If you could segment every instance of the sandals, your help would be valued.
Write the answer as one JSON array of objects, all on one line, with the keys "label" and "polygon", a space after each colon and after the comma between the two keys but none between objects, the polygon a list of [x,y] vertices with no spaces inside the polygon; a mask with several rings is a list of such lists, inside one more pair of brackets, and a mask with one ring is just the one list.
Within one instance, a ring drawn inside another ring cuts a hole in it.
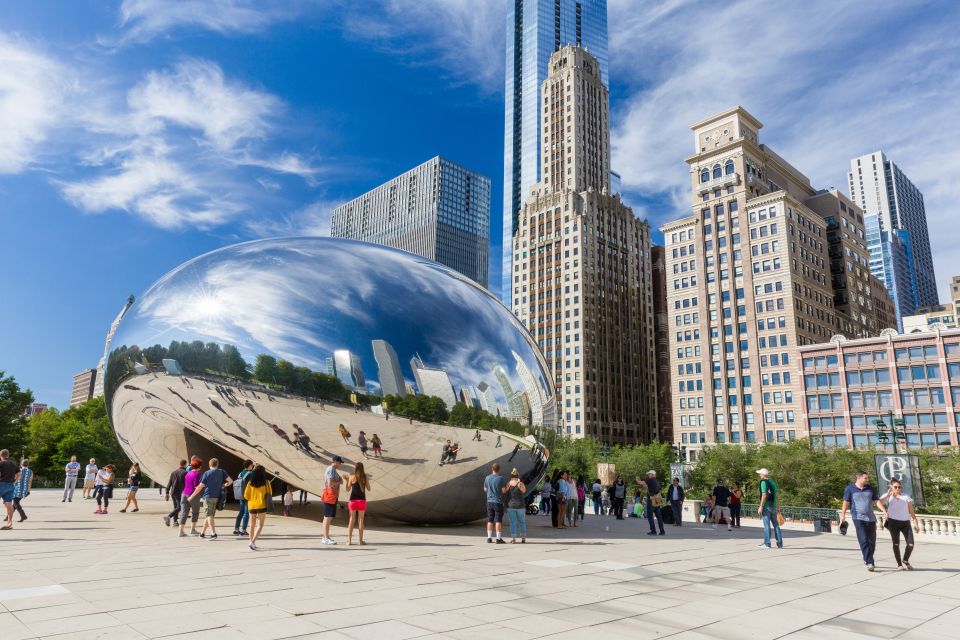
[{"label": "sandals", "polygon": [[12,525],[8,525],[6,526],[0,527],[0,530],[12,530]]}]

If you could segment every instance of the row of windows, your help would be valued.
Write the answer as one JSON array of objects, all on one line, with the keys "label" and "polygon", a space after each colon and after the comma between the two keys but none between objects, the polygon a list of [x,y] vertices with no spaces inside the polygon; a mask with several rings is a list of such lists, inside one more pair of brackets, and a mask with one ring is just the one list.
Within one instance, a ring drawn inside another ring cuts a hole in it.
[{"label": "row of windows", "polygon": [[725,175],[730,175],[735,173],[735,166],[733,160],[727,160],[723,167],[718,163],[713,166],[712,172],[707,168],[703,168],[700,172],[700,182],[704,183],[708,182],[712,179],[716,179],[721,178]]}]

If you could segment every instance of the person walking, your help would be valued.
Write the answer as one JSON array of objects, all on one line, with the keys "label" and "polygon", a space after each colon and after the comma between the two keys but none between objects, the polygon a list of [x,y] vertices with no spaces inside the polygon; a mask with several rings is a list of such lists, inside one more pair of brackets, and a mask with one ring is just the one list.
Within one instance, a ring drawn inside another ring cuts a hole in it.
[{"label": "person walking", "polygon": [[173,500],[173,508],[167,515],[163,516],[164,525],[169,527],[172,519],[175,523],[179,514],[181,505],[181,501],[184,485],[184,481],[187,471],[187,460],[180,460],[178,468],[171,472],[165,490],[165,501]]},{"label": "person walking", "polygon": [[662,514],[662,504],[661,485],[657,479],[655,470],[648,470],[645,482],[648,491],[646,509],[646,515],[650,529],[647,535],[658,535],[655,526],[655,521],[659,528],[659,535],[664,536],[665,532]]},{"label": "person walking", "polygon": [[622,476],[617,476],[616,480],[610,491],[610,497],[612,509],[616,517],[616,519],[621,520],[623,519],[623,511],[626,498],[626,486]]},{"label": "person walking", "polygon": [[565,529],[565,514],[569,491],[569,485],[566,480],[567,478],[567,471],[559,471],[559,476],[556,478],[554,499],[557,527],[559,529]]},{"label": "person walking", "polygon": [[579,475],[576,483],[577,499],[578,500],[577,507],[577,515],[581,521],[584,519],[584,515],[586,499],[586,494],[587,490],[584,477]]},{"label": "person walking", "polygon": [[201,539],[206,537],[207,528],[211,530],[210,541],[216,540],[218,536],[215,527],[215,518],[217,505],[223,493],[233,480],[228,473],[219,468],[219,460],[211,457],[208,470],[202,475],[199,483],[190,498],[202,495],[201,504],[205,519],[200,535]]},{"label": "person walking", "polygon": [[130,512],[139,512],[139,507],[136,496],[139,489],[142,476],[139,464],[133,463],[128,473],[128,491],[124,507],[119,511],[124,514],[132,503],[135,508]]},{"label": "person walking", "polygon": [[286,490],[283,496],[283,515],[286,517],[290,517],[292,513],[294,487],[291,485],[287,485]]},{"label": "person walking", "polygon": [[731,523],[734,528],[740,528],[741,520],[741,508],[743,496],[743,492],[739,483],[735,482],[731,486],[730,505]]},{"label": "person walking", "polygon": [[94,490],[95,497],[98,507],[94,514],[104,515],[108,514],[109,501],[113,496],[113,484],[115,476],[115,468],[113,464],[108,464],[98,470]]},{"label": "person walking", "polygon": [[93,499],[96,485],[97,474],[99,469],[94,458],[91,458],[85,468],[85,473],[82,497],[84,499]]},{"label": "person walking", "polygon": [[763,542],[759,548],[771,549],[771,529],[773,529],[778,550],[783,548],[783,539],[779,520],[780,516],[779,489],[776,483],[770,476],[768,469],[762,468],[755,472],[760,476],[759,488],[760,500],[757,513],[761,516],[764,529],[764,537]]},{"label": "person walking", "polygon": [[249,548],[254,551],[258,550],[256,543],[261,534],[272,497],[272,490],[263,465],[258,464],[252,468],[244,478],[246,480],[243,491],[243,500],[246,505],[250,517],[249,530]]},{"label": "person walking", "polygon": [[358,527],[359,545],[365,545],[364,536],[364,521],[366,509],[366,494],[371,488],[369,478],[366,474],[363,463],[358,461],[355,466],[354,473],[349,476],[347,482],[347,487],[350,492],[348,505],[349,517],[347,546],[352,545],[352,538],[354,526]]},{"label": "person walking", "polygon": [[26,459],[22,459],[19,471],[20,475],[17,481],[13,501],[13,506],[20,516],[19,522],[24,522],[28,517],[22,507],[22,501],[29,495],[32,488],[33,472],[29,467],[29,461]]},{"label": "person walking", "polygon": [[[919,524],[914,509],[912,497],[902,493],[902,485],[900,480],[894,479],[890,483],[887,493],[880,497],[878,503],[884,515],[885,527],[889,530],[892,540],[894,556],[900,569],[912,570],[913,568],[909,561],[914,548],[914,532],[919,533]],[[903,533],[906,547],[905,552],[901,559],[900,544],[900,537]],[[882,508],[886,501],[886,510]]]},{"label": "person walking", "polygon": [[247,529],[250,517],[248,504],[244,497],[246,485],[255,466],[251,460],[247,459],[242,462],[242,468],[233,484],[234,488],[234,498],[239,500],[239,506],[237,515],[235,519],[235,528],[233,532],[233,536],[248,536]]},{"label": "person walking", "polygon": [[0,451],[0,500],[2,500],[5,510],[5,517],[3,525],[0,529],[5,530],[12,529],[14,506],[14,498],[16,490],[16,485],[20,477],[20,471],[18,465],[9,459],[9,452],[6,448]]},{"label": "person walking", "polygon": [[378,435],[375,432],[372,436],[370,441],[374,457],[377,458],[382,458],[382,441]]},{"label": "person walking", "polygon": [[368,449],[368,440],[366,437],[365,432],[361,430],[358,435],[358,445],[362,454],[365,459],[369,457],[367,453]]},{"label": "person walking", "polygon": [[338,427],[338,431],[340,435],[343,439],[345,443],[349,445],[350,443],[349,439],[351,434],[347,429],[344,424],[340,423]]},{"label": "person walking", "polygon": [[520,480],[519,471],[515,468],[511,472],[511,477],[507,485],[501,490],[507,495],[507,512],[510,526],[511,544],[515,543],[518,533],[523,544],[526,540],[525,503],[524,498],[526,491],[524,483]]},{"label": "person walking", "polygon": [[[550,515],[553,498],[553,487],[549,476],[545,475],[540,491],[541,501],[541,512],[545,515]],[[557,526],[553,517],[553,527]]]},{"label": "person walking", "polygon": [[596,478],[591,488],[592,492],[593,506],[594,514],[600,516],[602,504],[602,496],[603,488],[599,478]]},{"label": "person walking", "polygon": [[566,509],[567,522],[568,526],[576,527],[577,525],[578,503],[579,505],[578,497],[577,484],[571,472],[567,476],[568,491]]},{"label": "person walking", "polygon": [[77,461],[77,455],[72,455],[69,462],[65,465],[65,477],[63,498],[60,502],[72,502],[72,498],[78,479],[79,473],[81,469],[81,465]]},{"label": "person walking", "polygon": [[452,442],[448,439],[444,444],[442,448],[441,458],[439,462],[439,466],[443,466],[447,461],[449,457],[452,446]]},{"label": "person walking", "polygon": [[190,468],[185,475],[181,499],[181,507],[179,517],[179,537],[187,537],[185,526],[188,516],[191,517],[191,530],[189,535],[196,536],[201,532],[196,529],[200,511],[200,496],[194,492],[200,483],[202,475],[202,459],[194,455],[191,459]]},{"label": "person walking", "polygon": [[882,509],[876,492],[869,482],[869,476],[867,471],[856,471],[853,482],[848,485],[844,492],[840,516],[841,524],[845,521],[847,511],[850,511],[864,562],[868,571],[873,572],[875,568],[874,556],[876,545],[877,523],[873,508],[875,504]]},{"label": "person walking", "polygon": [[722,479],[718,478],[712,494],[715,498],[714,507],[714,521],[711,528],[716,529],[722,517],[726,523],[728,531],[732,531],[731,512],[729,507],[729,503],[731,492],[725,485]]},{"label": "person walking", "polygon": [[324,504],[323,531],[322,543],[328,545],[335,545],[337,542],[330,538],[329,531],[332,520],[336,515],[338,501],[340,488],[343,480],[338,470],[342,463],[342,457],[335,454],[332,458],[331,465],[326,468],[324,475],[324,489],[321,498]]},{"label": "person walking", "polygon": [[671,485],[668,491],[668,498],[670,502],[674,526],[682,526],[682,508],[685,497],[685,492],[678,477],[674,477]]},{"label": "person walking", "polygon": [[497,462],[492,467],[492,472],[484,480],[484,490],[486,497],[488,520],[486,530],[488,544],[494,542],[493,535],[495,529],[497,544],[504,544],[502,537],[502,523],[504,512],[502,496],[503,478],[500,474],[500,466]]}]

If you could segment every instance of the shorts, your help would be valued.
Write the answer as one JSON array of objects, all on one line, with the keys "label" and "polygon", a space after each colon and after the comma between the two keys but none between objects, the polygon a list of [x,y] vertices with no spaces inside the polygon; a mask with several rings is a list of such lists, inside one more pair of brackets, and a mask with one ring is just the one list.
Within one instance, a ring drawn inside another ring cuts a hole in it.
[{"label": "shorts", "polygon": [[84,483],[83,488],[86,489],[91,489],[95,488],[95,480],[93,479],[84,479]]},{"label": "shorts", "polygon": [[202,505],[203,513],[205,517],[214,517],[216,513],[216,509],[218,498],[214,498],[202,498]]},{"label": "shorts", "polygon": [[356,500],[350,500],[348,503],[348,507],[349,511],[366,511],[366,499],[358,499]]},{"label": "shorts", "polygon": [[15,484],[13,483],[4,482],[0,484],[0,499],[5,503],[12,503],[13,501],[15,490]]},{"label": "shorts", "polygon": [[729,522],[731,515],[730,508],[727,506],[715,506],[714,508],[716,512],[719,517],[723,517],[725,519]]},{"label": "shorts", "polygon": [[263,509],[249,509],[249,513],[252,514],[267,513],[269,509],[265,508],[261,508]]},{"label": "shorts", "polygon": [[137,493],[139,486],[131,486],[127,488],[130,493]]},{"label": "shorts", "polygon": [[502,523],[504,514],[503,503],[494,503],[488,502],[487,505],[488,523]]},{"label": "shorts", "polygon": [[324,518],[334,518],[336,515],[337,509],[337,505],[335,502],[334,504],[324,503]]}]

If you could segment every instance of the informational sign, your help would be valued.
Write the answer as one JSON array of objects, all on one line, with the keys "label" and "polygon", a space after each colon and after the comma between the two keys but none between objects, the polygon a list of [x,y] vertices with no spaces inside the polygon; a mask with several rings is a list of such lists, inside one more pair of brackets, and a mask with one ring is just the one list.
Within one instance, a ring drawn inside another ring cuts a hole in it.
[{"label": "informational sign", "polygon": [[602,485],[607,486],[612,485],[616,479],[616,466],[612,463],[597,463],[597,477],[599,478]]},{"label": "informational sign", "polygon": [[688,488],[685,475],[686,464],[682,463],[670,463],[670,476],[669,481],[671,484],[674,478],[679,478],[680,482],[680,486],[686,489]]},{"label": "informational sign", "polygon": [[909,496],[913,499],[916,506],[925,506],[919,460],[918,456],[906,454],[876,454],[875,463],[878,481],[877,491],[881,495],[886,493],[892,480],[899,480],[902,486],[902,493]]},{"label": "informational sign", "polygon": [[357,404],[358,400],[357,401],[357,396],[355,393],[351,393],[350,396],[350,402],[355,405]]}]

